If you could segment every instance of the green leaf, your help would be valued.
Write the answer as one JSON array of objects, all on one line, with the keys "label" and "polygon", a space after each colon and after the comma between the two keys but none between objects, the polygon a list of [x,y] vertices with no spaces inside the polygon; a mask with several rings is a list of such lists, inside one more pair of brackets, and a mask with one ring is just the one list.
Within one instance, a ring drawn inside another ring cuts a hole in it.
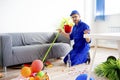
[{"label": "green leaf", "polygon": [[115,60],[117,61],[113,60],[108,61],[110,62],[105,62],[99,65],[95,68],[95,72],[98,76],[102,76],[106,77],[110,80],[120,80],[120,60]]},{"label": "green leaf", "polygon": [[63,28],[64,28],[64,25],[68,25],[72,27],[74,24],[71,18],[69,17],[65,17],[67,18],[63,17],[60,23],[60,27]]}]

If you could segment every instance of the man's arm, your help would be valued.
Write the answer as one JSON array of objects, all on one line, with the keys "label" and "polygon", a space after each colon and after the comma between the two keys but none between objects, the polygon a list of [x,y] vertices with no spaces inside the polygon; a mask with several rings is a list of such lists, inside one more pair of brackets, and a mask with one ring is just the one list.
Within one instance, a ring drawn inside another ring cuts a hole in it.
[{"label": "man's arm", "polygon": [[66,33],[63,31],[61,30],[63,29],[58,29],[59,33],[60,33],[69,39],[70,39],[70,34]]}]

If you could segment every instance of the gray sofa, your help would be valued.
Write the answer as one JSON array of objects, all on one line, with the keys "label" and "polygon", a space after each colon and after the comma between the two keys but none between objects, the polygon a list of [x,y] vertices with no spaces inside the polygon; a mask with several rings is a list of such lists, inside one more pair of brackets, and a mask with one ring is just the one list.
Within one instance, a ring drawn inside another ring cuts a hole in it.
[{"label": "gray sofa", "polygon": [[[41,59],[42,61],[42,57],[43,58],[45,54],[48,49],[48,48],[51,44],[56,34],[55,32],[39,32],[34,33],[10,33],[0,34],[0,66],[4,67],[20,64],[31,62],[36,59]],[[59,35],[59,36],[55,42],[55,43],[47,57],[47,59],[61,57],[65,56],[70,50],[70,40],[66,38],[62,35]]]}]

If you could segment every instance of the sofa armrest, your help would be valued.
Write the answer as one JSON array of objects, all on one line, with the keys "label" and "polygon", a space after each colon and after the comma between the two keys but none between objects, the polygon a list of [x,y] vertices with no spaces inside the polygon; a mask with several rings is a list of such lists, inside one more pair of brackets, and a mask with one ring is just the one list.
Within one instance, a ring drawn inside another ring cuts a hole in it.
[{"label": "sofa armrest", "polygon": [[14,62],[11,60],[13,60],[12,55],[12,39],[9,35],[5,34],[1,34],[0,37],[0,65],[3,67],[8,66]]},{"label": "sofa armrest", "polygon": [[[56,43],[61,43],[59,42],[66,43],[67,43],[71,45],[70,39],[66,38],[64,35],[60,34],[59,33],[58,39],[57,37]],[[55,35],[57,34],[56,32]]]}]

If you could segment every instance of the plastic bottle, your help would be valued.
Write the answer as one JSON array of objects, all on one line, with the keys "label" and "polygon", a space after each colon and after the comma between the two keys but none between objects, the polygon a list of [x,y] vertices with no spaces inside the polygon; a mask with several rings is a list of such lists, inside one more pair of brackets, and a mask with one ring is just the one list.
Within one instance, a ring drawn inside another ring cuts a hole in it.
[{"label": "plastic bottle", "polygon": [[70,54],[68,54],[67,66],[67,67],[71,67],[71,63]]}]

